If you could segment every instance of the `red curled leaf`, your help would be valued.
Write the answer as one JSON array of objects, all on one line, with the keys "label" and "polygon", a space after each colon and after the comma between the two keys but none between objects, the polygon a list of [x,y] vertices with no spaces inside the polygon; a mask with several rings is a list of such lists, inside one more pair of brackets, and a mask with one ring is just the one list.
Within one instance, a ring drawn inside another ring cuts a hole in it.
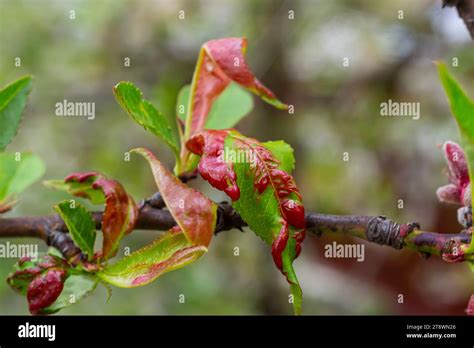
[{"label": "red curled leaf", "polygon": [[166,273],[183,267],[193,262],[203,255],[208,249],[203,246],[193,246],[186,237],[176,225],[177,229],[172,229],[152,243],[144,247],[121,259],[112,265],[108,265],[101,271],[97,273],[98,277],[107,282],[116,286],[126,288],[142,286],[147,284]]},{"label": "red curled leaf", "polygon": [[299,313],[301,305],[301,291],[292,264],[293,260],[300,254],[301,246],[305,236],[305,215],[300,193],[291,174],[294,164],[294,159],[291,147],[282,141],[261,143],[254,139],[245,137],[234,130],[207,130],[193,136],[186,144],[187,148],[192,152],[201,156],[198,168],[199,174],[213,186],[229,195],[233,202],[233,206],[252,230],[268,244],[272,246],[272,254],[275,264],[286,277],[294,297],[294,305],[295,313]]},{"label": "red curled leaf", "polygon": [[208,246],[212,238],[215,227],[217,206],[200,192],[184,184],[162,165],[160,161],[148,150],[144,148],[137,148],[130,151],[138,153],[147,159],[151,167],[156,184],[165,202],[167,207],[186,237],[192,245],[201,246]]},{"label": "red curled leaf", "polygon": [[201,176],[213,186],[218,189],[224,192],[234,201],[240,198],[240,190],[236,182],[236,175],[233,169],[233,164],[223,161],[222,154],[224,147],[224,141],[228,134],[226,131],[207,131],[193,137],[187,142],[186,147],[195,154],[202,156],[198,166],[198,170]]},{"label": "red curled leaf", "polygon": [[[204,129],[208,115],[214,102],[217,98],[228,86],[231,81],[233,81],[260,97],[268,103],[279,109],[287,109],[288,105],[278,100],[273,92],[263,85],[254,75],[250,69],[245,59],[245,55],[247,47],[247,40],[244,38],[224,38],[206,42],[201,49],[193,77],[189,99],[186,119],[185,140],[189,139],[192,135],[196,134]],[[191,167],[193,163],[187,163],[189,153],[183,146],[181,156],[186,171],[193,168],[186,168],[186,164]]]},{"label": "red curled leaf", "polygon": [[95,204],[100,204],[105,202],[105,210],[102,219],[103,244],[101,256],[106,259],[112,257],[116,254],[119,243],[124,236],[132,231],[138,217],[138,210],[132,197],[128,195],[123,187],[118,181],[108,178],[102,174],[95,172],[87,172],[83,173],[74,173],[70,175],[61,183],[57,181],[48,181],[45,185],[66,191],[78,197],[89,199]]},{"label": "red curled leaf", "polygon": [[47,271],[46,273],[36,276],[28,286],[27,297],[29,305],[30,314],[40,314],[42,309],[47,307],[54,303],[61,293],[63,289],[67,273],[64,269],[54,268]]},{"label": "red curled leaf", "polygon": [[106,202],[105,209],[102,220],[103,244],[102,251],[103,257],[108,258],[115,255],[120,241],[124,236],[132,231],[138,217],[138,210],[132,197],[128,195],[123,187],[119,182],[101,176],[93,183],[93,188],[99,188],[103,191],[106,198]]},{"label": "red curled leaf", "polygon": [[15,265],[12,273],[7,277],[7,283],[15,290],[24,295],[26,294],[29,285],[34,278],[52,268],[60,268],[67,269],[68,267],[67,263],[62,259],[51,255],[45,255],[33,260],[31,257],[25,257],[20,259]]},{"label": "red curled leaf", "polygon": [[183,183],[168,170],[162,164],[148,149],[138,148],[130,151],[139,153],[149,162],[155,181],[167,207],[178,224],[154,242],[121,259],[113,265],[109,265],[97,273],[98,277],[107,282],[120,287],[134,287],[146,285],[165,273],[185,266],[201,257],[205,253],[212,238],[216,223],[217,205],[198,191],[189,187]]}]

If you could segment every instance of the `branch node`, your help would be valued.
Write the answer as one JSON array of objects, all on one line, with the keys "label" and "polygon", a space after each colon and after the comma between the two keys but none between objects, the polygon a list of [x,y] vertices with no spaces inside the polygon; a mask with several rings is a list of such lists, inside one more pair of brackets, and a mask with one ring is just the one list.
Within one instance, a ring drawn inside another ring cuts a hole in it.
[{"label": "branch node", "polygon": [[69,234],[61,231],[53,230],[49,230],[47,236],[46,242],[48,246],[54,247],[60,251],[68,261],[74,264],[85,260],[85,256],[80,249],[76,247],[72,239]]},{"label": "branch node", "polygon": [[245,222],[241,218],[239,214],[235,210],[228,202],[221,202],[218,206],[216,227],[215,230],[215,234],[216,234],[222,231],[234,229],[234,228],[244,232],[242,227],[246,226]]},{"label": "branch node", "polygon": [[[392,221],[384,216],[380,216],[376,217],[372,217],[369,221],[367,225],[366,235],[368,241],[376,243],[380,245],[386,245],[392,247],[396,249],[401,249],[403,246],[403,240],[406,233],[400,233],[401,229],[401,225]],[[415,227],[411,225],[406,225],[413,229]]]}]

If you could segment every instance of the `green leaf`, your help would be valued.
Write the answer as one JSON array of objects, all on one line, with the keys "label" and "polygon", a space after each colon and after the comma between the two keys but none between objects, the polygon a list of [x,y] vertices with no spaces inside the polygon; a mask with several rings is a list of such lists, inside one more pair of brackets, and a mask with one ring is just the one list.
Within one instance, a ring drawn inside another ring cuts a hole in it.
[{"label": "green leaf", "polygon": [[186,144],[187,148],[193,153],[201,156],[198,170],[201,176],[216,188],[225,192],[233,200],[232,205],[252,230],[272,248],[272,254],[275,264],[286,277],[293,297],[294,313],[299,314],[301,309],[302,293],[292,263],[299,255],[305,232],[305,216],[300,194],[291,174],[294,164],[293,152],[290,146],[282,141],[277,141],[266,143],[261,143],[254,139],[248,138],[233,130],[207,130],[192,137]]},{"label": "green leaf", "polygon": [[474,261],[467,261],[467,263],[471,271],[474,272]]},{"label": "green leaf", "polygon": [[26,104],[26,99],[31,89],[32,83],[32,79],[29,75],[19,79],[0,90],[0,151],[4,151],[7,145],[12,141],[16,134],[20,123],[22,114]]},{"label": "green leaf", "polygon": [[[253,109],[253,100],[249,92],[242,88],[237,84],[232,82],[216,100],[212,106],[205,124],[205,129],[224,129],[233,127]],[[178,97],[176,114],[183,120],[187,119],[186,118],[190,89],[190,85],[186,85],[181,90]]]},{"label": "green leaf", "polygon": [[46,187],[69,193],[72,195],[90,200],[92,204],[96,205],[105,204],[105,196],[102,191],[92,187],[92,184],[95,179],[91,177],[87,180],[83,182],[73,181],[66,182],[63,180],[47,180],[42,182]]},{"label": "green leaf", "polygon": [[106,266],[104,270],[97,273],[98,277],[107,282],[116,286],[128,288],[146,285],[165,273],[185,266],[194,261],[207,251],[207,248],[203,246],[193,246],[182,232],[176,232],[170,231],[151,244],[146,246],[123,258],[114,264]]},{"label": "green leaf", "polygon": [[290,173],[294,170],[295,166],[295,161],[294,154],[293,150],[291,146],[285,142],[280,140],[281,141],[269,141],[261,144],[270,151],[277,161],[279,161],[280,168],[286,172]]},{"label": "green leaf", "polygon": [[43,176],[45,168],[43,163],[39,157],[30,153],[13,154],[9,153],[0,153],[0,206],[7,204],[9,200],[14,200],[18,194]]},{"label": "green leaf", "polygon": [[86,297],[92,293],[95,289],[99,281],[97,277],[92,275],[84,274],[72,274],[65,281],[63,290],[59,296],[54,303],[47,307],[41,310],[41,313],[46,314],[50,314],[55,313],[64,308],[72,305],[78,302]]},{"label": "green leaf", "polygon": [[[474,176],[474,101],[470,99],[459,83],[456,80],[449,72],[446,66],[442,63],[438,63],[438,72],[449,101],[452,113],[457,122],[461,137],[463,147],[467,157],[469,176],[471,179],[471,183]],[[474,237],[471,242],[470,248],[474,249]],[[471,201],[471,206],[474,206],[473,201]],[[474,199],[474,195],[472,195],[472,199]]]},{"label": "green leaf", "polygon": [[94,245],[96,237],[96,232],[94,220],[93,220],[91,215],[84,206],[76,202],[73,208],[69,201],[64,201],[53,207],[59,214],[67,226],[70,235],[77,247],[87,255],[89,260],[91,260],[94,254]]},{"label": "green leaf", "polygon": [[133,120],[163,140],[173,151],[178,159],[179,158],[180,140],[177,122],[175,115],[166,116],[162,114],[148,101],[143,98],[140,90],[130,82],[121,82],[114,87],[114,93],[117,100],[122,107],[130,116]]}]

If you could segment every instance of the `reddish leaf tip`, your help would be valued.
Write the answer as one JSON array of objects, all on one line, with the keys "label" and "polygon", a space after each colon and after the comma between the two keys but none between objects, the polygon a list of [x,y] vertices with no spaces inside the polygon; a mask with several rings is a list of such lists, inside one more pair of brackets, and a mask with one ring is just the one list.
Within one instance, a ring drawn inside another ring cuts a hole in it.
[{"label": "reddish leaf tip", "polygon": [[76,181],[80,183],[82,183],[86,181],[90,178],[100,175],[100,173],[96,172],[85,172],[83,173],[77,172],[69,175],[64,179],[65,183],[70,183],[68,182]]}]

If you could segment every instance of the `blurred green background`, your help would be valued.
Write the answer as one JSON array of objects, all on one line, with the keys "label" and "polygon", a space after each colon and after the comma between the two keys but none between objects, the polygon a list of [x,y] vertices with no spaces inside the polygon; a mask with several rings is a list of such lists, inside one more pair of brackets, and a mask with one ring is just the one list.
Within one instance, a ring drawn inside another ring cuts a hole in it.
[{"label": "blurred green background", "polygon": [[[163,113],[172,113],[179,88],[191,80],[199,48],[206,40],[230,36],[247,36],[249,44],[247,58],[256,76],[283,100],[296,106],[294,116],[277,110],[256,99],[254,111],[237,126],[242,133],[264,141],[283,139],[294,147],[297,160],[295,175],[308,210],[338,214],[386,215],[400,222],[418,221],[425,231],[451,232],[461,230],[456,221],[456,207],[438,203],[434,190],[447,182],[440,145],[447,139],[460,140],[432,61],[443,59],[471,94],[474,86],[474,50],[467,31],[454,9],[441,9],[441,1],[311,0],[278,1],[224,0],[189,1],[171,0],[103,0],[99,1],[31,0],[0,0],[0,82],[1,86],[27,73],[36,76],[21,130],[8,151],[35,151],[47,164],[45,179],[62,178],[74,171],[97,170],[119,180],[137,200],[156,191],[147,163],[135,156],[127,163],[123,153],[136,146],[148,146],[166,163],[172,166],[172,154],[163,144],[128,118],[113,98],[112,87],[121,80],[133,81]],[[366,245],[365,261],[324,259],[324,245],[333,238],[308,236],[295,266],[304,292],[303,314],[462,314],[474,286],[474,278],[466,265],[448,265],[435,258],[426,260],[411,252]],[[60,314],[292,314],[287,298],[288,286],[274,266],[268,246],[250,232],[229,231],[216,236],[207,255],[189,267],[167,274],[148,286],[135,289],[114,289],[108,304],[103,287],[82,302],[64,310]],[[7,216],[52,214],[51,206],[67,196],[36,184],[21,196],[21,204]],[[421,119],[380,117],[380,103],[388,100],[421,102]],[[55,117],[55,103],[64,101],[96,102],[96,119]],[[26,300],[0,281],[0,314],[28,314]],[[135,231],[121,244],[134,250],[156,238],[158,231]],[[199,179],[192,184],[219,201],[226,198]],[[0,259],[0,279],[5,279],[15,259]],[[343,162],[343,152],[348,152],[351,160]],[[178,302],[180,293],[185,295],[185,304]],[[397,303],[399,293],[404,296],[404,304]],[[234,256],[234,247],[240,247],[240,256]],[[399,198],[404,202],[403,210],[397,207]],[[294,10],[294,19],[288,19],[289,10]],[[355,240],[339,238],[337,242],[351,242]],[[349,66],[343,66],[344,57],[349,58]],[[22,67],[13,65],[19,56]],[[70,10],[75,10],[75,19],[70,19]],[[132,66],[123,66],[128,56]],[[460,63],[452,68],[453,57]],[[186,19],[177,17],[182,9]]]}]

